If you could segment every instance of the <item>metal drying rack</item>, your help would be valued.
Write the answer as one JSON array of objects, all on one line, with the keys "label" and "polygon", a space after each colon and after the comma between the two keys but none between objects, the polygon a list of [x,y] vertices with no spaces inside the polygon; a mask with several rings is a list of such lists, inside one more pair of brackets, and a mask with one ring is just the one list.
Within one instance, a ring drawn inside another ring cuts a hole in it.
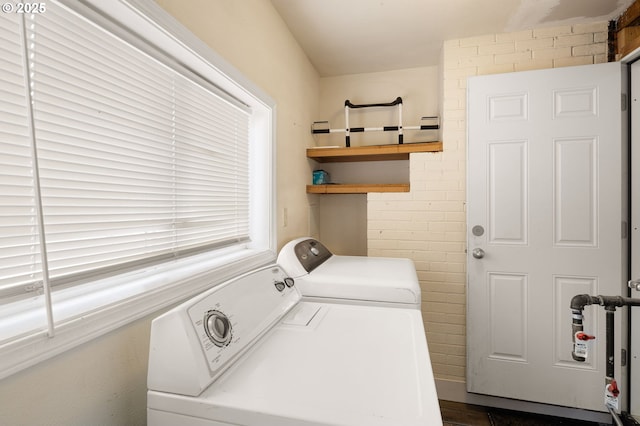
[{"label": "metal drying rack", "polygon": [[[430,130],[439,129],[439,117],[435,116],[429,116],[421,117],[421,125],[402,127],[402,109],[403,101],[401,97],[397,97],[394,101],[387,103],[365,104],[354,104],[347,100],[345,102],[345,129],[330,129],[328,121],[313,121],[311,130],[313,134],[341,133],[345,133],[345,141],[346,147],[350,147],[350,134],[360,132],[385,131],[398,131],[398,144],[403,144],[403,130]],[[398,124],[395,126],[371,127],[349,127],[349,113],[350,109],[368,108],[377,107],[393,107],[398,106]]]}]

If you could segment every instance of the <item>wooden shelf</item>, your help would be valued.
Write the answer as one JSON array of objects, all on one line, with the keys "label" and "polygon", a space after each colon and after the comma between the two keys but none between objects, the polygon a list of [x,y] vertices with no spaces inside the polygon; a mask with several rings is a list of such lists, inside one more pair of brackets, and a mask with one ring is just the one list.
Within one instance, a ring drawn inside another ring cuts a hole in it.
[{"label": "wooden shelf", "polygon": [[320,194],[362,194],[372,192],[409,192],[409,184],[403,183],[398,184],[339,184],[317,185],[307,185],[307,193]]},{"label": "wooden shelf", "polygon": [[622,57],[626,56],[640,46],[640,26],[631,26],[621,29],[617,34],[617,53]]},{"label": "wooden shelf", "polygon": [[615,27],[617,31],[614,41],[616,57],[616,61],[632,52],[637,48],[640,47],[640,28],[639,24],[640,20],[640,1],[636,0],[631,4],[623,14],[619,16],[616,22]]},{"label": "wooden shelf", "polygon": [[339,147],[311,148],[307,149],[307,157],[321,163],[330,162],[380,161],[399,160],[409,160],[409,153],[418,152],[440,152],[443,150],[441,141],[435,142],[412,143],[387,145],[348,147]]},{"label": "wooden shelf", "polygon": [[[307,149],[307,157],[321,163],[334,162],[388,161],[393,160],[408,160],[411,152],[439,152],[443,151],[442,141],[431,142],[352,147],[339,147],[311,148]],[[315,194],[362,194],[372,192],[409,192],[409,183],[400,183],[398,184],[339,184],[317,185],[307,185],[305,192]]]}]

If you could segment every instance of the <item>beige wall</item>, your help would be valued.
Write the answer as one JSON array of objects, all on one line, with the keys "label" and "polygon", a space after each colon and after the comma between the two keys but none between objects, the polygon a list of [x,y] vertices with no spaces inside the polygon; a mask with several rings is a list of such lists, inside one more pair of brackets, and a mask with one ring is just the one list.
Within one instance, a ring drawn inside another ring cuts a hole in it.
[{"label": "beige wall", "polygon": [[[466,162],[466,81],[468,76],[606,62],[606,21],[598,24],[557,27],[447,41],[444,45],[442,65],[443,79],[443,136],[444,152],[436,154],[413,154],[410,162],[411,192],[407,194],[370,194],[368,205],[368,233],[369,255],[409,257],[415,261],[423,293],[423,314],[435,376],[441,382],[464,382],[466,357],[465,333],[466,243],[465,182]],[[448,398],[441,392],[440,397]]]},{"label": "beige wall", "polygon": [[[279,246],[291,238],[309,234],[309,205],[305,192],[305,185],[310,175],[310,166],[305,160],[304,148],[312,143],[308,125],[316,115],[320,78],[269,2],[260,0],[226,1],[220,0],[186,1],[176,0],[161,0],[161,5],[273,98],[277,103],[277,195],[278,212],[288,209],[287,227],[280,216],[278,222]],[[133,426],[146,424],[146,378],[150,317],[115,331],[27,370],[0,381],[0,425],[39,425],[56,426],[117,425]]]}]

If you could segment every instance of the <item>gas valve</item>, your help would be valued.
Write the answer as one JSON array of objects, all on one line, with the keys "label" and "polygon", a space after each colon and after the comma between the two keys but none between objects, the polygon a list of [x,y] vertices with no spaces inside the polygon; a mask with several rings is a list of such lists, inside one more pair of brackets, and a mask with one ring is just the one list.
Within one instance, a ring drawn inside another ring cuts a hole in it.
[{"label": "gas valve", "polygon": [[582,331],[577,331],[574,335],[574,342],[572,355],[574,360],[581,362],[585,362],[588,356],[588,340],[594,340],[595,336],[587,334]]},{"label": "gas valve", "polygon": [[605,406],[610,408],[614,410],[619,410],[619,399],[620,391],[618,387],[615,379],[611,379],[610,383],[605,387],[605,391],[604,400]]},{"label": "gas valve", "polygon": [[587,341],[596,339],[596,337],[592,335],[588,335],[588,334],[581,332],[577,332],[575,336],[576,340]]}]

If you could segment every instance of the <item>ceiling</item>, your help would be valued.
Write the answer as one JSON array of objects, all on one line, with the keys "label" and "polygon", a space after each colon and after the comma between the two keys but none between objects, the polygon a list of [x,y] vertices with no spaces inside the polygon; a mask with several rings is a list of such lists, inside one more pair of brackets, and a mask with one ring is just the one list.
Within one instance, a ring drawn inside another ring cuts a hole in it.
[{"label": "ceiling", "polygon": [[618,17],[635,0],[385,0],[270,0],[322,77],[348,74],[363,73],[427,66],[438,64],[443,41],[474,36],[577,23],[609,21]]}]

